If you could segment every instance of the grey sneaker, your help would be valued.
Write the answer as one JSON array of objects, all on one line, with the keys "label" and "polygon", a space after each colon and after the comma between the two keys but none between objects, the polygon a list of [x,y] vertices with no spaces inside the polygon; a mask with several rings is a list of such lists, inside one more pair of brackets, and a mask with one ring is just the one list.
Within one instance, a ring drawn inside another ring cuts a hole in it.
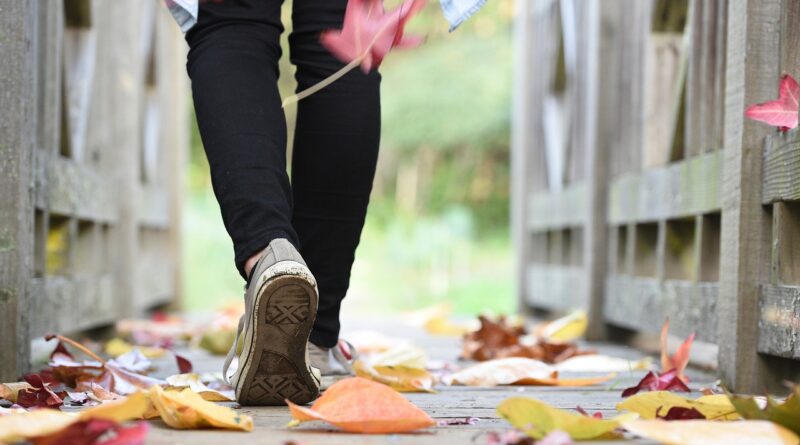
[{"label": "grey sneaker", "polygon": [[349,343],[343,340],[339,340],[337,346],[333,348],[324,348],[309,342],[308,347],[310,360],[313,367],[319,369],[321,376],[321,389],[324,390],[337,381],[350,376],[354,375],[353,364],[358,357],[356,349]]},{"label": "grey sneaker", "polygon": [[[319,371],[311,366],[306,345],[315,319],[318,303],[318,292],[315,280],[299,253],[286,239],[275,239],[265,249],[263,257],[254,266],[250,283],[245,292],[245,313],[240,320],[234,343],[226,359],[223,370],[224,379],[234,386],[236,399],[241,405],[284,405],[286,399],[298,404],[305,404],[318,398],[321,379]],[[227,375],[240,342],[242,346],[238,359],[238,367],[231,378]]]}]

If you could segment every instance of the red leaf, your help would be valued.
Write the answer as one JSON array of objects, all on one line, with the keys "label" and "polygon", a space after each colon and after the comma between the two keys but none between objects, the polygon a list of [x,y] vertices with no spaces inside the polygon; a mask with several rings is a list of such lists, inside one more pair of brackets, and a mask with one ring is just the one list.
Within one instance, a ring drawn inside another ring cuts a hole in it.
[{"label": "red leaf", "polygon": [[178,354],[173,352],[176,360],[177,365],[181,374],[192,373],[193,367],[192,362],[182,356]]},{"label": "red leaf", "polygon": [[19,391],[17,398],[17,404],[25,408],[37,407],[44,408],[51,408],[56,409],[63,404],[63,397],[66,397],[66,394],[62,395],[57,394],[50,386],[50,384],[45,382],[41,376],[37,374],[24,375],[24,380],[34,388],[23,389]]},{"label": "red leaf", "polygon": [[668,410],[666,414],[662,416],[660,413],[662,407],[659,407],[656,412],[656,418],[668,421],[693,420],[700,419],[706,419],[706,416],[696,409],[685,407],[673,406]]},{"label": "red leaf", "polygon": [[781,79],[779,87],[779,99],[749,106],[745,112],[746,117],[760,122],[779,127],[780,131],[786,131],[798,127],[798,110],[800,106],[798,102],[798,97],[800,97],[800,86],[797,82],[791,75],[785,74]]},{"label": "red leaf", "polygon": [[677,370],[672,369],[659,375],[651,371],[635,386],[625,389],[622,394],[622,397],[628,397],[642,391],[663,391],[686,392],[690,392],[689,388],[677,375]]},{"label": "red leaf", "polygon": [[59,445],[63,444],[78,445],[140,445],[144,443],[149,427],[146,422],[139,422],[130,426],[124,426],[110,420],[94,419],[74,423],[63,429],[50,435],[37,437],[30,440],[33,445]]},{"label": "red leaf", "polygon": [[384,9],[382,0],[349,0],[346,8],[342,30],[325,30],[321,36],[321,43],[338,58],[345,62],[350,63],[360,59],[361,70],[366,73],[379,66],[386,54],[394,47],[407,48],[417,46],[422,43],[422,38],[414,36],[404,36],[404,27],[407,21],[424,7],[426,0],[405,0],[399,7],[388,13]]},{"label": "red leaf", "polygon": [[665,372],[674,368],[678,377],[685,382],[688,382],[688,378],[683,374],[687,366],[690,358],[690,352],[695,336],[694,332],[681,344],[672,358],[668,354],[668,348],[667,344],[669,327],[669,319],[667,319],[662,327],[660,341],[661,345],[661,361],[662,371]]},{"label": "red leaf", "polygon": [[590,417],[598,419],[602,419],[604,418],[603,413],[598,411],[593,414],[590,414],[584,409],[580,406],[576,406],[576,411],[583,415],[587,417]]}]

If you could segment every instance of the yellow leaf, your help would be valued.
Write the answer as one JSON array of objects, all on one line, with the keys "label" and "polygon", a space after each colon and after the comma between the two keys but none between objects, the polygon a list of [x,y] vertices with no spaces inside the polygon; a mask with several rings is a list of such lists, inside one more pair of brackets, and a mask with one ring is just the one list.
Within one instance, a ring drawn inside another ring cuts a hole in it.
[{"label": "yellow leaf", "polygon": [[396,345],[385,351],[376,354],[369,358],[369,363],[373,366],[401,366],[409,368],[421,369],[425,369],[427,358],[426,353],[421,349],[408,343],[402,343]]},{"label": "yellow leaf", "polygon": [[118,357],[131,351],[135,348],[139,350],[146,358],[160,358],[166,354],[166,349],[157,347],[135,346],[118,337],[115,337],[104,344],[104,350],[107,355],[114,357]]},{"label": "yellow leaf", "polygon": [[564,379],[556,377],[544,378],[524,378],[514,383],[516,385],[541,386],[579,387],[592,386],[606,382],[616,377],[615,372],[607,375],[596,377],[574,378]]},{"label": "yellow leaf", "polygon": [[226,355],[233,344],[236,333],[236,327],[231,328],[213,329],[204,332],[199,343],[200,347],[215,355]]},{"label": "yellow leaf", "polygon": [[131,420],[148,418],[145,416],[152,407],[148,394],[140,391],[118,400],[107,401],[99,405],[80,411],[77,417],[81,420],[100,419],[122,422]]},{"label": "yellow leaf", "polygon": [[588,325],[588,320],[587,315],[583,310],[578,310],[568,315],[550,322],[545,325],[542,330],[542,337],[550,341],[563,342],[569,342],[584,336]]},{"label": "yellow leaf", "polygon": [[452,336],[457,337],[466,334],[472,330],[472,326],[454,323],[446,317],[442,316],[437,316],[425,321],[424,328],[426,332],[432,335],[445,336]]},{"label": "yellow leaf", "polygon": [[11,383],[0,384],[0,399],[4,399],[12,402],[16,404],[19,391],[26,389],[32,388],[32,386],[26,382],[9,382]]},{"label": "yellow leaf", "polygon": [[293,420],[289,426],[295,426],[303,422],[315,420],[325,421],[347,432],[378,434],[399,433],[412,431],[436,425],[426,412],[417,407],[396,391],[387,386],[359,377],[354,377],[339,381],[326,390],[320,398],[309,408],[299,406],[287,401]]},{"label": "yellow leaf", "polygon": [[40,409],[31,411],[0,416],[0,443],[13,443],[30,438],[55,433],[68,426],[78,420],[75,416],[53,409]]},{"label": "yellow leaf", "polygon": [[625,410],[637,413],[642,419],[651,420],[656,419],[657,412],[663,416],[673,407],[695,408],[709,420],[736,420],[741,418],[736,412],[726,395],[719,395],[703,396],[694,400],[666,391],[656,391],[636,394],[616,405],[617,410]]},{"label": "yellow leaf", "polygon": [[197,393],[205,400],[213,402],[234,402],[234,398],[221,392],[208,387],[200,380],[200,376],[195,373],[189,373],[185,374],[179,374],[170,376],[166,378],[167,383],[172,387],[166,390],[177,390],[179,391],[183,388],[188,388]]},{"label": "yellow leaf", "polygon": [[509,385],[524,379],[545,379],[557,377],[557,373],[553,367],[541,361],[522,357],[507,358],[485,361],[447,376],[443,380],[447,385],[458,384],[472,386],[486,386]]},{"label": "yellow leaf", "polygon": [[515,427],[534,439],[541,439],[552,431],[559,430],[566,432],[572,438],[576,440],[585,440],[615,436],[614,430],[619,427],[621,421],[627,420],[637,417],[634,413],[610,419],[599,419],[558,409],[538,400],[530,398],[511,398],[502,402],[496,410],[499,414]]},{"label": "yellow leaf", "polygon": [[797,445],[800,441],[797,435],[787,429],[769,421],[750,421],[720,422],[705,420],[668,421],[656,420],[635,420],[622,423],[624,428],[635,435],[670,445],[701,445],[714,444],[737,445]]},{"label": "yellow leaf", "polygon": [[357,376],[369,379],[387,385],[400,392],[436,392],[432,389],[434,382],[434,378],[427,370],[407,367],[403,366],[379,366],[373,367],[359,360],[355,362],[353,367]]},{"label": "yellow leaf", "polygon": [[164,391],[160,386],[153,386],[150,390],[150,396],[163,421],[171,427],[178,429],[195,429],[212,427],[246,431],[253,431],[253,422],[251,417],[237,412],[231,409],[205,400],[199,395],[188,388],[181,391]]}]

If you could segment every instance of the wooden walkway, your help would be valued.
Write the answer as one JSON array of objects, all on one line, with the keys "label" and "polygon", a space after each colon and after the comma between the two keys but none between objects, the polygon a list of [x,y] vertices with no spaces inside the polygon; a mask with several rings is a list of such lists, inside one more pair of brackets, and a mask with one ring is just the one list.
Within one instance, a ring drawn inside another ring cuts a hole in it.
[{"label": "wooden walkway", "polygon": [[[495,413],[495,407],[506,398],[518,396],[534,397],[559,408],[570,409],[580,406],[590,412],[601,411],[607,416],[615,415],[615,404],[621,401],[620,394],[623,388],[634,385],[643,375],[643,370],[621,376],[608,384],[586,388],[522,387],[475,388],[459,386],[439,386],[436,394],[406,394],[411,401],[426,411],[436,420],[464,419],[473,416],[479,419],[474,425],[453,425],[436,427],[414,434],[362,435],[342,433],[323,423],[307,423],[292,429],[285,427],[291,418],[286,407],[241,407],[242,412],[254,417],[255,430],[251,433],[232,432],[216,430],[186,431],[170,429],[160,422],[153,422],[147,445],[182,444],[197,445],[237,443],[241,445],[259,444],[302,445],[420,444],[435,445],[486,444],[489,431],[503,432],[512,427]],[[409,339],[426,350],[430,359],[456,362],[460,349],[460,339],[448,337],[433,337],[424,333],[420,328],[411,327],[394,320],[348,320],[344,322],[345,332],[366,329],[378,331],[388,336]],[[194,364],[196,372],[219,372],[223,359],[196,351],[188,353]],[[640,358],[642,353],[626,348],[609,345],[594,344],[590,345],[606,354],[627,358]],[[713,376],[690,370],[694,390],[715,381]],[[621,441],[593,441],[592,444],[650,444],[654,442],[625,440]]]}]

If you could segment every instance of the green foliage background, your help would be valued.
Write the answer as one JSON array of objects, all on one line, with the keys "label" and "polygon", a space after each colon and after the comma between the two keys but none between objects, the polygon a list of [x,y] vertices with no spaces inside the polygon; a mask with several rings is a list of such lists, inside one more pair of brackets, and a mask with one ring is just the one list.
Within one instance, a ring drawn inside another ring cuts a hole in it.
[{"label": "green foliage background", "polygon": [[[443,301],[451,302],[458,313],[507,312],[514,307],[508,222],[509,186],[509,146],[512,54],[511,27],[513,4],[511,0],[491,0],[475,17],[450,34],[437,2],[431,2],[406,31],[426,35],[426,43],[417,49],[392,52],[382,64],[382,139],[379,166],[367,221],[344,308],[344,312],[377,312],[415,309]],[[240,298],[242,282],[232,264],[232,249],[209,184],[208,168],[195,126],[187,182],[189,193],[185,209],[184,252],[185,301],[189,308],[213,309],[229,300]],[[284,97],[294,91],[293,68],[284,56],[280,86]],[[293,128],[294,109],[287,109],[290,132]],[[285,23],[290,24],[288,6],[284,9]]]}]

